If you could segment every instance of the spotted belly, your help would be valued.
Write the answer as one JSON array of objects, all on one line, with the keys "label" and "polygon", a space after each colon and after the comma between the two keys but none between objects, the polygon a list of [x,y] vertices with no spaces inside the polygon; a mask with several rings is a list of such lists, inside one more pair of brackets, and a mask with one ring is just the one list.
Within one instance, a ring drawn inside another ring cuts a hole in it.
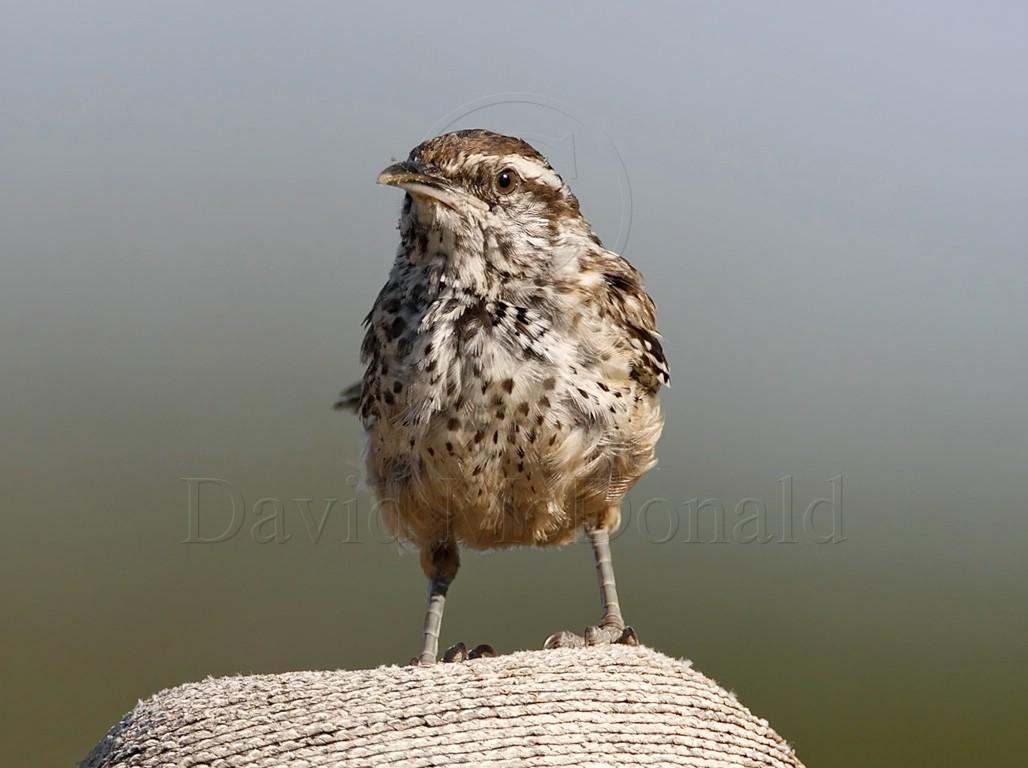
[{"label": "spotted belly", "polygon": [[[628,487],[653,463],[652,443],[659,432],[659,411],[648,418],[656,423],[653,440],[647,446],[631,439],[614,418],[591,417],[585,408],[569,409],[568,381],[527,368],[523,376],[469,381],[451,405],[433,414],[424,429],[410,430],[395,422],[380,426],[369,444],[368,469],[380,498],[387,523],[396,533],[421,545],[450,536],[474,548],[555,544],[571,540],[582,525],[607,518]],[[641,401],[625,398],[634,405],[636,424],[645,427],[646,415],[637,407]],[[626,427],[633,418],[627,407],[622,411]],[[573,397],[583,397],[577,386]]]}]

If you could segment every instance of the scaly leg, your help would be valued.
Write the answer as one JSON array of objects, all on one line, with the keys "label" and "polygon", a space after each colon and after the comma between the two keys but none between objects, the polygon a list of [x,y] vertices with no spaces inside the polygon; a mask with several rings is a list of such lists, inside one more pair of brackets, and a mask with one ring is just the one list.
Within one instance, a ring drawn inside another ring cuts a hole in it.
[{"label": "scaly leg", "polygon": [[[429,594],[423,629],[423,648],[421,654],[410,661],[414,665],[430,665],[436,663],[446,596],[449,587],[455,577],[459,567],[459,553],[455,542],[447,541],[426,549],[422,551],[422,566],[429,579]],[[457,643],[445,651],[443,662],[460,662],[466,660],[496,656],[495,650],[489,644],[482,644],[469,651],[463,643]]]},{"label": "scaly leg", "polygon": [[608,529],[601,527],[587,529],[594,555],[603,611],[600,623],[586,628],[583,637],[565,630],[551,635],[544,644],[544,648],[573,647],[618,643],[633,645],[638,645],[638,640],[633,628],[625,626],[618,598],[612,563]]},{"label": "scaly leg", "polygon": [[423,647],[420,656],[414,660],[423,665],[435,664],[438,653],[438,646],[447,591],[459,568],[459,555],[456,543],[448,540],[422,551],[422,567],[429,579],[429,594],[423,629]]},{"label": "scaly leg", "polygon": [[604,528],[598,528],[587,531],[592,545],[600,589],[603,614],[599,628],[616,630],[619,636],[625,627],[616,589],[615,577],[612,564],[608,530]]}]

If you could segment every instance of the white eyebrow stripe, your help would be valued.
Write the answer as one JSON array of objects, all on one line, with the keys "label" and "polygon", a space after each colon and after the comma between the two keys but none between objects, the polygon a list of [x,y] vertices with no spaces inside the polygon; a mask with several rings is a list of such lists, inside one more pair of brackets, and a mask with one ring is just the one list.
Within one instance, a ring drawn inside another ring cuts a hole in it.
[{"label": "white eyebrow stripe", "polygon": [[514,169],[524,178],[538,181],[558,190],[562,187],[562,182],[557,174],[552,170],[542,165],[537,161],[531,160],[519,155],[506,155],[501,160],[503,165]]},{"label": "white eyebrow stripe", "polygon": [[523,178],[540,182],[556,190],[560,190],[563,186],[563,182],[556,173],[539,162],[516,154],[507,155],[500,157],[477,153],[466,156],[465,164],[476,164],[488,161],[494,163],[498,163],[497,168],[509,167],[514,169]]}]

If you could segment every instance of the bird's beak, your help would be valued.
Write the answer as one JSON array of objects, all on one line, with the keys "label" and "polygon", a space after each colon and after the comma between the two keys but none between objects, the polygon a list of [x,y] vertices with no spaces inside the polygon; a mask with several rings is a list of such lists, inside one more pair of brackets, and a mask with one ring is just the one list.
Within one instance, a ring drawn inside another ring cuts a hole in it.
[{"label": "bird's beak", "polygon": [[377,178],[377,183],[402,188],[411,195],[433,199],[451,208],[457,209],[461,195],[451,184],[424,165],[415,161],[408,160],[393,164],[383,170]]}]

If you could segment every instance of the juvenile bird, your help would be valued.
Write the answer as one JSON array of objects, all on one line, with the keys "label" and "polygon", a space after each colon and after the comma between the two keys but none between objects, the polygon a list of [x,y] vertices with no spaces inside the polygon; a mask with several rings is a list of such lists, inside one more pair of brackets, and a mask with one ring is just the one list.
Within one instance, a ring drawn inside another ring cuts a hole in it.
[{"label": "juvenile bird", "polygon": [[557,545],[571,541],[583,527],[593,546],[603,605],[602,619],[581,636],[565,631],[549,636],[546,647],[637,641],[620,612],[610,554],[609,531],[619,525],[621,498],[655,462],[654,448],[664,424],[656,394],[670,375],[656,328],[654,303],[644,289],[640,272],[621,256],[604,248],[581,213],[573,192],[539,152],[523,140],[482,130],[466,130],[430,138],[380,174],[377,181],[406,191],[399,222],[400,242],[389,278],[365,321],[367,329],[362,347],[363,381],[344,392],[339,405],[355,407],[367,434],[367,475],[391,531],[420,548],[421,564],[430,584],[420,663],[436,661],[445,595],[459,568],[458,544],[478,549]]}]

